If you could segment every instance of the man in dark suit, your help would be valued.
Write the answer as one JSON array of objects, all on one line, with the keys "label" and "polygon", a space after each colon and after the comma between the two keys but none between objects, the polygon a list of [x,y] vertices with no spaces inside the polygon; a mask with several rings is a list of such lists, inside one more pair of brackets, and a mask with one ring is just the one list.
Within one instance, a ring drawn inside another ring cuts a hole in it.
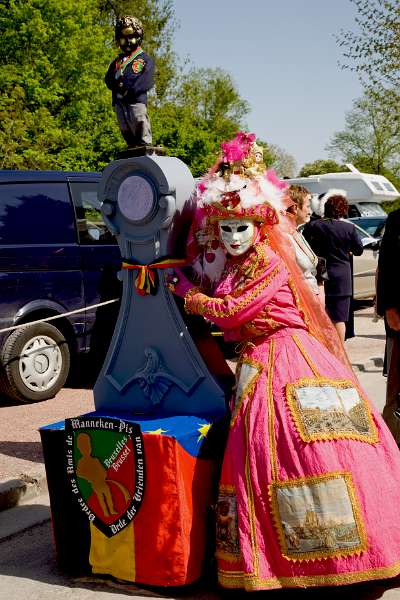
[{"label": "man in dark suit", "polygon": [[400,208],[390,213],[386,222],[385,231],[381,244],[378,263],[377,292],[377,313],[385,318],[386,336],[386,354],[387,380],[386,403],[383,413],[383,417],[398,444],[400,443],[400,419],[393,414],[400,406],[400,277],[399,270],[400,248]]}]

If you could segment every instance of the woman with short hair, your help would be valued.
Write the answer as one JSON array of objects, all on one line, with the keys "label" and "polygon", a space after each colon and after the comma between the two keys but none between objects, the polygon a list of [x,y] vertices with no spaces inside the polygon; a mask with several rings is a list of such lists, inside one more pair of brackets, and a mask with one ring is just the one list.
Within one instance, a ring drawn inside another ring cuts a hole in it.
[{"label": "woman with short hair", "polygon": [[324,291],[324,282],[327,276],[325,260],[316,255],[301,232],[297,228],[310,221],[311,213],[311,194],[305,187],[297,185],[290,185],[286,192],[286,196],[288,204],[287,213],[294,221],[295,226],[291,234],[291,238],[293,243],[296,256],[296,260],[303,273],[304,277],[323,306],[325,302]]},{"label": "woman with short hair", "polygon": [[325,302],[326,310],[335,326],[343,343],[345,338],[346,323],[349,319],[352,293],[352,274],[351,267],[352,255],[360,256],[363,251],[362,242],[353,224],[343,220],[348,214],[348,202],[344,190],[330,189],[324,196],[324,217],[311,222],[303,234],[316,254],[326,259],[327,270],[329,279],[325,283]]}]

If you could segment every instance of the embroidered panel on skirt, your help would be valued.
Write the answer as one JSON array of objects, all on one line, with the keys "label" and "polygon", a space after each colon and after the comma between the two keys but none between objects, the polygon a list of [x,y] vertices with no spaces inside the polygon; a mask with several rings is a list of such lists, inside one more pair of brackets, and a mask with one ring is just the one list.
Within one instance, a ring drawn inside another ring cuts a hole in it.
[{"label": "embroidered panel on skirt", "polygon": [[286,385],[286,398],[291,411],[294,422],[302,440],[306,442],[341,439],[355,439],[373,444],[379,441],[377,430],[368,403],[349,380],[335,380],[319,377],[317,378],[303,378],[294,383]]},{"label": "embroidered panel on skirt", "polygon": [[229,562],[236,561],[241,558],[239,540],[237,507],[236,494],[234,486],[228,485],[220,485],[219,492],[218,501],[216,509],[216,557],[225,560]]},{"label": "embroidered panel on skirt", "polygon": [[274,522],[278,532],[282,555],[290,561],[313,560],[357,554],[367,550],[367,540],[365,528],[351,474],[347,472],[334,472],[319,476],[302,478],[271,483],[269,487]]},{"label": "embroidered panel on skirt", "polygon": [[245,397],[251,394],[260,375],[263,369],[263,365],[260,362],[247,358],[239,363],[236,372],[236,391],[234,399],[234,404],[231,417],[231,427],[234,424],[242,406]]}]

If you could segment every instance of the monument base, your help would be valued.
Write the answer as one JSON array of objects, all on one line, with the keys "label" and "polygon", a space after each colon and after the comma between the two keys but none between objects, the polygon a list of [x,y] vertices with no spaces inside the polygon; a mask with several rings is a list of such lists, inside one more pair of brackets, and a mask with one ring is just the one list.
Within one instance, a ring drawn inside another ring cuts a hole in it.
[{"label": "monument base", "polygon": [[153,155],[164,156],[166,155],[166,149],[160,146],[146,145],[142,145],[138,146],[130,146],[123,150],[118,152],[117,159],[123,159],[140,156],[149,156]]},{"label": "monument base", "polygon": [[[57,560],[60,568],[75,577],[94,574],[111,576],[125,581],[157,586],[180,586],[189,584],[200,578],[214,532],[209,526],[212,505],[215,501],[217,474],[223,450],[225,425],[222,421],[216,423],[200,417],[180,416],[157,419],[144,417],[136,418],[123,414],[114,415],[96,412],[68,421],[66,430],[64,421],[40,428],[49,490]],[[117,440],[119,430],[127,431],[130,425],[140,425],[145,467],[141,504],[132,518],[135,509],[123,507],[124,512],[118,515],[119,489],[134,489],[138,482],[138,476],[134,469],[125,469],[125,480],[117,481],[122,464],[130,466],[125,458],[134,453],[135,441],[129,448],[125,438]],[[110,441],[118,451],[109,453],[114,462],[102,458],[102,463],[109,467],[105,480],[115,499],[98,502],[99,496],[98,482],[94,482],[95,467],[87,475],[82,465],[85,459],[100,464],[100,446],[95,446],[99,438],[103,447],[112,448]],[[103,512],[112,506],[117,516],[105,518],[100,508],[103,504]],[[89,453],[83,444],[84,439],[93,439]],[[78,441],[74,448],[71,441],[74,434]],[[115,525],[105,525],[102,521],[110,523],[113,518]],[[106,430],[112,423],[115,431]],[[91,426],[103,427],[95,432]],[[76,433],[70,427],[78,427]]]}]

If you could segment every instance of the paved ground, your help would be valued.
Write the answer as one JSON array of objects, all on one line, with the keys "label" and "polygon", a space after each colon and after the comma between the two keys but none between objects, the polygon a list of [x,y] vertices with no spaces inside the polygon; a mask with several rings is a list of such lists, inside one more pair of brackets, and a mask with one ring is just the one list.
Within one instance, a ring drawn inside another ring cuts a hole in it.
[{"label": "paved ground", "polygon": [[[55,398],[40,403],[23,405],[0,399],[0,481],[23,476],[28,479],[37,477],[42,471],[41,466],[43,462],[39,432],[39,427],[65,418],[76,416],[94,409],[92,390],[64,388]],[[377,406],[382,410],[384,399],[385,378],[381,376],[385,341],[383,321],[373,322],[373,307],[366,307],[356,311],[355,322],[356,337],[346,342],[346,347],[352,363],[364,387]]]},{"label": "paved ground", "polygon": [[212,584],[200,584],[186,588],[176,589],[144,588],[130,584],[120,584],[110,581],[106,583],[98,579],[80,578],[74,579],[59,572],[54,561],[50,523],[44,523],[0,544],[0,600],[62,600],[123,600],[124,595],[134,599],[145,598],[170,598],[178,600],[240,600],[244,597],[249,599],[282,600],[338,600],[376,600],[380,598],[387,600],[400,600],[400,591],[395,586],[400,584],[394,580],[383,582],[374,582],[346,587],[268,591],[244,595],[243,592],[223,592]]},{"label": "paved ground", "polygon": [[[58,573],[53,557],[47,495],[42,495],[13,509],[0,512],[0,600],[13,600],[24,595],[31,600],[51,600],[55,597],[88,600],[99,592],[110,600],[126,594],[135,597],[145,596],[217,600],[226,596],[238,598],[240,594],[230,593],[224,595],[216,590],[198,588],[177,593],[165,593],[128,586],[111,591],[109,587],[96,585],[92,582],[70,580]],[[24,405],[0,402],[0,491],[17,480],[27,483],[28,490],[35,491],[37,481],[44,482],[44,469],[38,428],[45,424],[84,413],[93,409],[92,391],[87,389],[64,389],[54,399],[36,404]],[[385,395],[385,379],[382,375],[382,368],[384,349],[384,329],[382,321],[373,322],[373,311],[371,307],[365,307],[357,311],[355,319],[356,337],[345,344],[351,361],[363,385],[372,401],[382,411]],[[325,598],[332,598],[340,593],[342,599],[362,599],[371,600],[383,597],[387,600],[400,599],[400,581],[393,580],[381,583],[374,583],[337,590],[323,590]],[[306,596],[320,598],[322,590],[298,590],[285,592],[268,592],[268,598],[274,597],[284,599]]]}]

